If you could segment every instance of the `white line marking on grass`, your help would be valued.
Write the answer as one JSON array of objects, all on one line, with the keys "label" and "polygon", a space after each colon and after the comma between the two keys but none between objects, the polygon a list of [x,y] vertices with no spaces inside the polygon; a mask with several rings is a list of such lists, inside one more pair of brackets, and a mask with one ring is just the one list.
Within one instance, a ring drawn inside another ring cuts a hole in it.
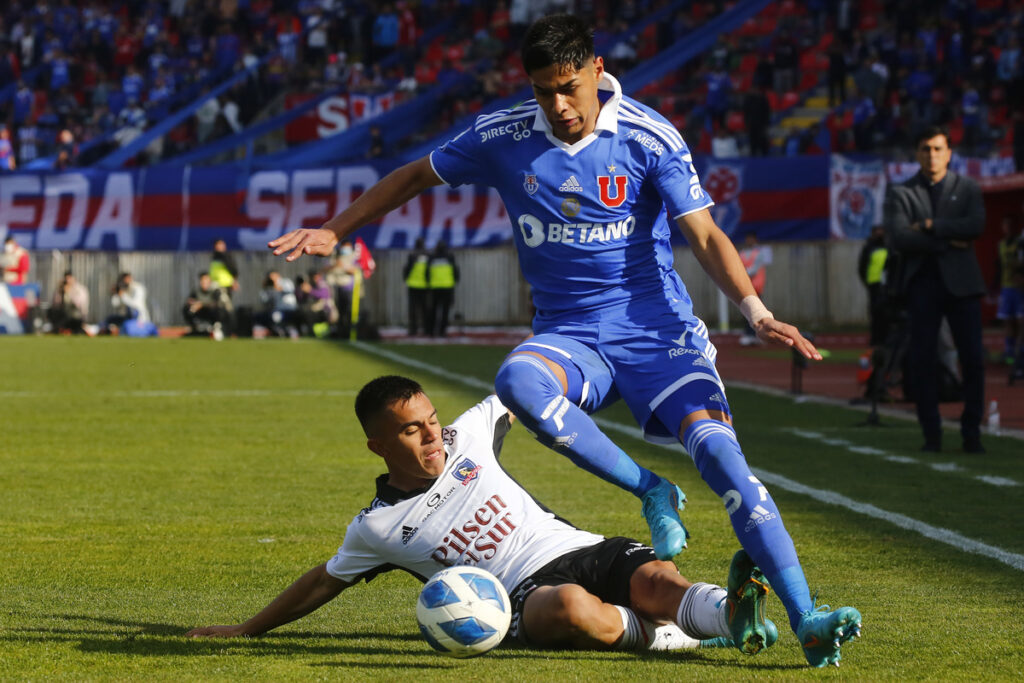
[{"label": "white line marking on grass", "polygon": [[1020,486],[1020,483],[1014,480],[1002,477],[989,475],[977,475],[975,478],[986,483],[997,486],[1011,487]]},{"label": "white line marking on grass", "polygon": [[808,496],[819,501],[843,507],[865,515],[891,523],[901,528],[914,531],[926,537],[949,545],[963,551],[988,557],[994,559],[1018,570],[1024,571],[1024,555],[1010,552],[994,546],[973,540],[953,531],[933,526],[898,513],[888,512],[873,505],[859,502],[835,492],[813,488],[779,475],[757,468],[751,468],[758,478],[782,489]]},{"label": "white line marking on grass", "polygon": [[881,456],[883,460],[896,463],[903,464],[919,464],[920,461],[912,457],[906,456],[890,455],[886,454]]},{"label": "white line marking on grass", "polygon": [[[218,397],[230,398],[291,396],[296,397],[316,397],[320,396],[335,397],[355,396],[357,392],[349,390],[317,390],[313,389],[293,390],[261,390],[257,389],[247,390],[243,389],[231,390],[154,390],[115,391],[111,392],[91,392],[87,394],[77,394],[91,398],[102,397],[131,398],[151,398]],[[17,392],[0,392],[0,398],[41,398],[58,396],[63,397],[75,396],[76,394],[65,392],[38,392],[21,391]]]},{"label": "white line marking on grass", "polygon": [[[903,464],[925,465],[935,471],[949,473],[965,473],[969,470],[954,462],[938,463],[925,463],[913,457],[894,455],[883,450],[865,446],[858,446],[844,439],[830,438],[819,432],[795,428],[782,428],[781,431],[825,445],[844,448],[848,451],[861,454],[877,456],[886,461]],[[986,475],[979,475],[972,478],[989,484],[999,486],[1015,486],[1020,484],[1011,479]],[[1004,482],[1012,482],[1008,484]]]},{"label": "white line marking on grass", "polygon": [[[898,513],[889,512],[873,505],[859,502],[835,492],[814,488],[760,468],[751,468],[754,474],[763,481],[788,491],[807,496],[815,500],[846,508],[864,515],[885,521],[904,529],[916,532],[928,538],[951,546],[960,550],[994,559],[1020,571],[1024,571],[1024,555],[1018,554],[968,538],[954,531],[933,526]],[[492,385],[477,378],[448,371],[444,368],[361,342],[354,342],[352,345],[371,354],[436,375],[447,380],[458,382],[470,387],[492,391]],[[640,429],[601,419],[594,420],[603,429],[642,439]],[[683,452],[680,444],[673,445],[650,444],[673,450]]]}]

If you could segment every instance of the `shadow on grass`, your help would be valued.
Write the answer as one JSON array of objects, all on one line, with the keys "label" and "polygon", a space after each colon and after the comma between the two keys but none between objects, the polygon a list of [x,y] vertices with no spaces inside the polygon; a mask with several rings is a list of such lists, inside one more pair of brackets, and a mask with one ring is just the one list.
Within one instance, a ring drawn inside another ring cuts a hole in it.
[{"label": "shadow on grass", "polygon": [[[148,657],[177,656],[344,656],[341,660],[310,662],[311,667],[356,667],[366,669],[451,669],[461,665],[455,660],[448,660],[426,647],[418,633],[284,631],[253,638],[217,639],[183,637],[188,628],[180,625],[79,614],[54,614],[46,618],[63,622],[83,622],[83,627],[64,626],[9,629],[0,635],[0,642],[76,642],[80,652]],[[798,664],[774,664],[730,658],[709,658],[699,651],[679,651],[667,653],[593,652],[565,650],[533,650],[511,641],[490,655],[496,661],[535,660],[594,661],[628,660],[671,661],[704,667],[733,668],[741,664],[744,669],[767,671],[793,670],[807,668]],[[384,662],[366,661],[366,657],[386,657]]]}]

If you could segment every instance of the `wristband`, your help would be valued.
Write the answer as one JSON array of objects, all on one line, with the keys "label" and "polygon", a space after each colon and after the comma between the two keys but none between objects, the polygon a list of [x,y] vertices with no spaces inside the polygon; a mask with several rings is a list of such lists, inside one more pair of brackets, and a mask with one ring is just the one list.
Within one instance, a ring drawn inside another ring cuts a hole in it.
[{"label": "wristband", "polygon": [[752,327],[765,318],[774,318],[757,295],[749,295],[740,302],[739,307],[742,313]]}]

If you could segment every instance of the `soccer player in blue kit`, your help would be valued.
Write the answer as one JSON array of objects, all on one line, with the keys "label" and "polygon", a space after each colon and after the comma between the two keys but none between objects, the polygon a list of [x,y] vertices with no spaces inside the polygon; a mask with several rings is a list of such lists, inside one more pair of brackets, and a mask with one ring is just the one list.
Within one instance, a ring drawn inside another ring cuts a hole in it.
[{"label": "soccer player in blue kit", "polygon": [[[792,541],[770,494],[750,471],[731,424],[731,413],[714,362],[717,353],[673,265],[667,209],[707,273],[742,312],[762,340],[784,344],[815,360],[822,357],[794,326],[775,320],[755,293],[734,245],[714,222],[708,209],[713,203],[702,188],[687,147],[679,133],[657,112],[623,95],[620,86],[594,54],[591,30],[582,20],[569,15],[552,15],[536,21],[526,32],[521,56],[536,98],[513,108],[479,116],[474,125],[431,153],[392,172],[319,229],[297,229],[269,243],[276,255],[329,254],[340,239],[437,184],[487,183],[499,191],[511,220],[522,272],[530,284],[536,312],[532,336],[507,356],[494,381],[498,396],[540,441],[586,470],[640,497],[658,558],[669,559],[685,548],[686,532],[677,514],[686,499],[676,485],[640,466],[596,427],[590,415],[622,397],[650,441],[682,442],[705,482],[721,497],[750,563],[759,567],[781,599],[810,665],[839,664],[841,644],[860,635],[861,615],[853,608],[815,607]],[[733,636],[738,648],[752,655],[762,648],[766,639],[763,616]],[[729,600],[770,589],[763,583],[748,581],[731,589]]]}]

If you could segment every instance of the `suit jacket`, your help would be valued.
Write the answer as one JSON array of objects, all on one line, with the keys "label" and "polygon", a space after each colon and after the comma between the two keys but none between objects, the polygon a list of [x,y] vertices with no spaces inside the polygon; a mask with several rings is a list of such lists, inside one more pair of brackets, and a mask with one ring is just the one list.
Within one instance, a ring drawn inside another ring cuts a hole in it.
[{"label": "suit jacket", "polygon": [[[985,294],[986,287],[973,247],[973,243],[984,231],[985,213],[981,190],[978,184],[969,178],[950,172],[946,176],[941,195],[933,215],[927,183],[919,173],[903,183],[889,188],[885,202],[885,225],[891,247],[902,255],[903,262],[902,273],[899,277],[900,290],[904,291],[911,280],[930,258],[935,259],[944,284],[951,295],[963,297]],[[921,223],[928,218],[933,218],[933,229],[928,231],[910,229],[911,224]]]}]

